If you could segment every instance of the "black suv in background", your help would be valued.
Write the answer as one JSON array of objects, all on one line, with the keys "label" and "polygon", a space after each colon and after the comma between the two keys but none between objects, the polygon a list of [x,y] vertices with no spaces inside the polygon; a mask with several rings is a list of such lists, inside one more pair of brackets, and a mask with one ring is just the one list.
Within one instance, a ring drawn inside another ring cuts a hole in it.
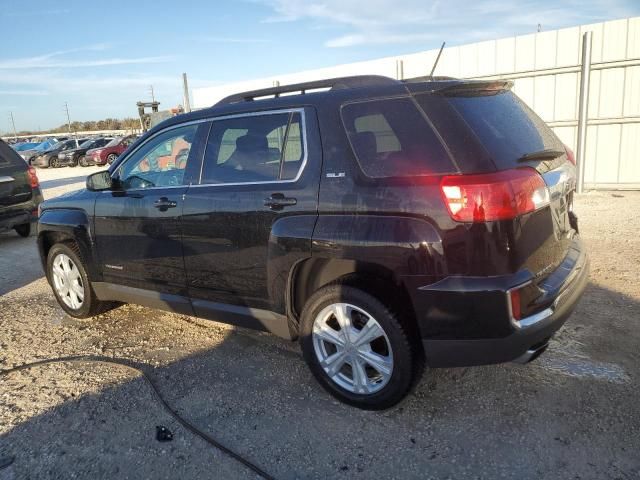
[{"label": "black suv in background", "polygon": [[43,199],[35,169],[27,164],[8,144],[0,139],[0,231],[14,229],[20,235],[24,237],[29,236],[33,226],[35,227],[38,217],[38,207]]},{"label": "black suv in background", "polygon": [[32,159],[31,164],[40,168],[51,168],[59,166],[58,155],[63,152],[78,148],[83,143],[88,139],[82,138],[80,139],[72,139],[58,142],[50,149],[38,155]]},{"label": "black suv in background", "polygon": [[574,157],[539,117],[511,92],[509,81],[414,80],[398,81],[386,77],[362,76],[307,83],[232,95],[213,107],[166,120],[129,147],[108,170],[88,177],[86,190],[45,202],[40,219],[38,241],[45,272],[61,307],[73,317],[89,317],[112,307],[117,302],[132,302],[275,333],[289,339],[299,338],[305,359],[319,382],[337,398],[362,408],[385,409],[403,398],[417,379],[425,362],[432,367],[476,365],[511,361],[528,362],[540,354],[571,313],[588,281],[588,261],[572,208],[575,179]]},{"label": "black suv in background", "polygon": [[58,166],[69,166],[73,167],[78,166],[80,159],[85,156],[88,150],[104,146],[113,140],[112,138],[95,138],[93,139],[88,139],[77,147],[60,153],[58,155]]}]

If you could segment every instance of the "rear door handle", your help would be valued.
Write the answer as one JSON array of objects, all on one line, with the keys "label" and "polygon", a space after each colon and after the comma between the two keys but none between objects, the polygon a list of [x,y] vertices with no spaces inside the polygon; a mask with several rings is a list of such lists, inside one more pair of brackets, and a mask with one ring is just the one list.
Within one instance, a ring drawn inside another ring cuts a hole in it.
[{"label": "rear door handle", "polygon": [[268,198],[264,199],[264,205],[268,207],[273,210],[280,210],[287,206],[293,206],[297,204],[297,199],[283,196],[285,195],[281,193],[274,193]]},{"label": "rear door handle", "polygon": [[177,202],[169,200],[167,197],[161,197],[161,198],[155,201],[154,203],[154,207],[157,208],[162,211],[166,211],[167,209],[176,207],[177,206]]}]

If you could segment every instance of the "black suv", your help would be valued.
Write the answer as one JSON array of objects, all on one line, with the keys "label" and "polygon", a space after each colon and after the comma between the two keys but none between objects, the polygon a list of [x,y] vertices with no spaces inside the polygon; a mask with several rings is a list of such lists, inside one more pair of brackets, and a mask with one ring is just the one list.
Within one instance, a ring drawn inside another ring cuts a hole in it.
[{"label": "black suv", "polygon": [[539,355],[573,310],[588,281],[588,263],[572,207],[576,171],[572,154],[539,118],[511,92],[509,81],[399,80],[363,75],[235,94],[212,107],[166,120],[130,146],[108,170],[89,176],[86,190],[44,203],[39,226],[39,248],[48,279],[62,308],[74,317],[89,317],[125,301],[268,331],[289,339],[299,338],[306,361],[321,384],[337,398],[362,408],[384,409],[404,398],[425,364],[435,367],[476,365],[511,361],[526,362]]},{"label": "black suv", "polygon": [[35,169],[27,164],[8,144],[0,139],[0,232],[12,228],[20,235],[24,237],[28,237],[35,226],[38,218],[37,211],[39,206],[43,199]]}]

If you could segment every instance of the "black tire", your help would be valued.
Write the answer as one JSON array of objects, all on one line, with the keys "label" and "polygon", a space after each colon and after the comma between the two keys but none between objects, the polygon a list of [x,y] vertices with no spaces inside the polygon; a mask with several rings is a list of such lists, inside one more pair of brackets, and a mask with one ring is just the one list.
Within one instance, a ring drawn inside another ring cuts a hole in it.
[{"label": "black tire", "polygon": [[59,166],[59,162],[57,158],[58,157],[51,157],[49,160],[47,169],[48,168],[56,168]]},{"label": "black tire", "polygon": [[78,166],[79,162],[79,158],[78,156],[74,156],[71,161],[71,163],[67,166],[71,167],[75,167]]},{"label": "black tire", "polygon": [[[362,409],[373,410],[381,410],[391,407],[401,401],[408,393],[420,375],[422,370],[421,353],[409,336],[409,330],[389,308],[376,298],[368,293],[354,287],[340,284],[333,284],[319,290],[309,298],[302,312],[300,330],[300,342],[305,360],[315,377],[326,390],[339,400]],[[336,303],[346,303],[363,310],[375,319],[386,335],[391,348],[393,364],[390,378],[381,389],[372,393],[355,393],[339,385],[325,372],[315,351],[312,333],[315,319],[325,308]]]},{"label": "black tire", "polygon": [[[88,318],[105,312],[117,306],[117,303],[100,301],[96,296],[88,278],[84,264],[81,259],[80,251],[75,243],[69,242],[65,243],[58,243],[51,247],[47,256],[46,274],[55,296],[60,306],[66,313],[75,318]],[[53,263],[57,256],[62,253],[71,259],[75,265],[82,279],[82,285],[84,292],[84,298],[79,308],[74,309],[65,303],[56,289],[54,285],[53,274]]]},{"label": "black tire", "polygon": [[112,153],[113,154],[108,155],[107,160],[107,162],[110,166],[118,157],[117,155]]},{"label": "black tire", "polygon": [[17,233],[19,235],[22,237],[29,237],[31,233],[31,224],[29,223],[25,223],[27,224],[23,224],[14,226],[14,229]]}]

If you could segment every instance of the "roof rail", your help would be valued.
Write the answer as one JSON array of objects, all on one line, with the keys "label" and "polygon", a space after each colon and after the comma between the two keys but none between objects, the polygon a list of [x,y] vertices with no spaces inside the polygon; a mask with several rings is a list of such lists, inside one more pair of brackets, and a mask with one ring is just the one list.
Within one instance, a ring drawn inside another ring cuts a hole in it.
[{"label": "roof rail", "polygon": [[213,106],[218,106],[255,100],[256,98],[272,96],[276,98],[285,93],[299,92],[304,95],[308,90],[325,89],[335,89],[352,88],[372,86],[396,85],[402,83],[389,77],[374,75],[341,77],[335,78],[267,88],[239,93],[228,96],[218,102]]}]

